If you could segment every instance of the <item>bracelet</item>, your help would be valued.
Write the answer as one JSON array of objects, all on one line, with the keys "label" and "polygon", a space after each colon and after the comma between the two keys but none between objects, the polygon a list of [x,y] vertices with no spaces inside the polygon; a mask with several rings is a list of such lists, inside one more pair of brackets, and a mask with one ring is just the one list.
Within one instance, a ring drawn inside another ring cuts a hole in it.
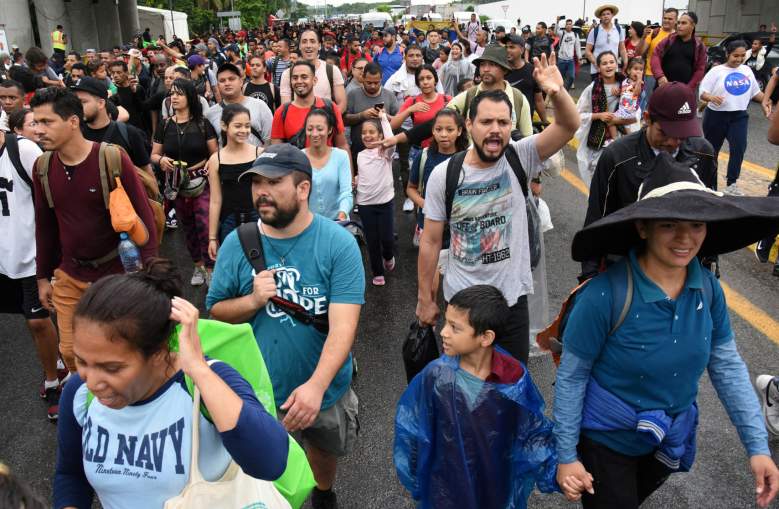
[{"label": "bracelet", "polygon": [[218,238],[214,237],[209,237],[209,239],[207,240],[212,241],[218,241]]}]

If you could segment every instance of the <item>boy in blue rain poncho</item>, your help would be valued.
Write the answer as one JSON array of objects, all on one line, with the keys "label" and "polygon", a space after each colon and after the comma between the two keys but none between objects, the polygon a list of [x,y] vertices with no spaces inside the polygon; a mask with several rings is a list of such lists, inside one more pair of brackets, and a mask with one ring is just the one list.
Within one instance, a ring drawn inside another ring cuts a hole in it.
[{"label": "boy in blue rain poncho", "polygon": [[395,423],[394,463],[400,480],[421,508],[496,509],[524,509],[535,484],[543,492],[556,491],[555,472],[556,456],[553,443],[551,422],[543,416],[543,399],[521,363],[493,344],[502,331],[509,308],[500,290],[488,285],[478,285],[462,290],[453,296],[446,311],[446,323],[441,333],[445,355],[430,364],[414,378],[399,401]]}]

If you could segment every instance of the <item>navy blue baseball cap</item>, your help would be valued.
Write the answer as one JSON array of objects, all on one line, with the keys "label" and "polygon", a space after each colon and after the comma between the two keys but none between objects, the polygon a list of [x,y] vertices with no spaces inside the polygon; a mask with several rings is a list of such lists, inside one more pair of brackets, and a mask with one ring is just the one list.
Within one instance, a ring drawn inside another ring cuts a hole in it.
[{"label": "navy blue baseball cap", "polygon": [[244,172],[239,176],[239,180],[243,179],[245,175],[260,175],[269,178],[276,178],[284,176],[296,170],[305,173],[310,177],[312,174],[312,169],[309,158],[298,148],[288,143],[269,145],[261,154],[260,154],[249,169]]}]

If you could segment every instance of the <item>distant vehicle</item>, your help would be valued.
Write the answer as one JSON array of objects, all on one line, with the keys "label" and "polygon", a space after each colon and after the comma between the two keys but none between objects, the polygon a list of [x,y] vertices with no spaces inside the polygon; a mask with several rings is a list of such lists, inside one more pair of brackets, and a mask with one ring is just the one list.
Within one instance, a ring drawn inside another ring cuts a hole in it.
[{"label": "distant vehicle", "polygon": [[[764,48],[767,44],[771,34],[767,32],[748,32],[746,33],[735,33],[725,38],[715,45],[707,49],[708,60],[707,65],[707,72],[711,67],[725,63],[726,59],[726,47],[731,41],[738,40],[744,40],[750,48],[754,39],[759,37],[763,42]],[[766,56],[764,67],[755,75],[762,91],[770,77],[770,71],[775,67],[779,66],[779,42],[777,42]]]}]

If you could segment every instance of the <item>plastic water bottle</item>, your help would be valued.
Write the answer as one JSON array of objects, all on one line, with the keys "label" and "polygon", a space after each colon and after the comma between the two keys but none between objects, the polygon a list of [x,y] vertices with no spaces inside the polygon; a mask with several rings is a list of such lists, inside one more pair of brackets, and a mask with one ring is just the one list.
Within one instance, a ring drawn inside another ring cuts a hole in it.
[{"label": "plastic water bottle", "polygon": [[143,267],[141,256],[139,250],[132,240],[128,237],[127,233],[120,233],[120,242],[118,248],[118,254],[121,260],[125,273],[132,273],[140,271]]}]

